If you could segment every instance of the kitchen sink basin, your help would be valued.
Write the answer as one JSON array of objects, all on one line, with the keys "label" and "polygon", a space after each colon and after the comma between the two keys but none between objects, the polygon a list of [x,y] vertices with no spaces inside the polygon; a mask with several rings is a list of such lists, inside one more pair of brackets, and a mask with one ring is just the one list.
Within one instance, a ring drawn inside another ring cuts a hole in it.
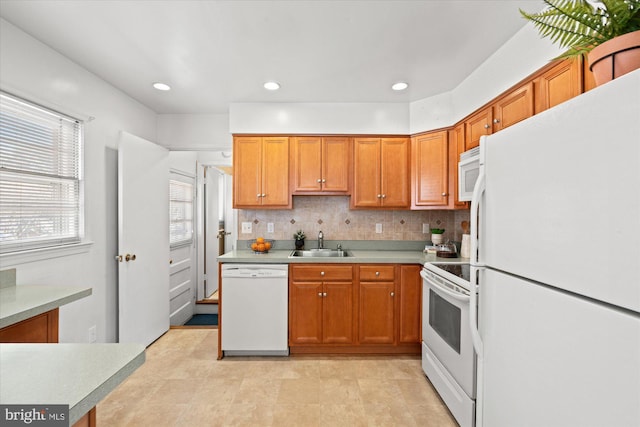
[{"label": "kitchen sink basin", "polygon": [[289,258],[306,257],[349,257],[353,255],[347,250],[325,249],[311,249],[309,250],[294,250],[290,253]]}]

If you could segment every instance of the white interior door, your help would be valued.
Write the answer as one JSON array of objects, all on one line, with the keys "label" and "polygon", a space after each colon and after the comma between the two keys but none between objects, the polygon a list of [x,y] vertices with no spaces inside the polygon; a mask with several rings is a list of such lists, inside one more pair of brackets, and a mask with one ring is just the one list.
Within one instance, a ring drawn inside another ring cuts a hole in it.
[{"label": "white interior door", "polygon": [[122,258],[119,263],[118,301],[119,313],[119,342],[134,342],[148,345],[169,329],[169,193],[168,189],[169,169],[169,151],[158,145],[125,132],[121,132],[118,150],[118,219],[119,254]]}]

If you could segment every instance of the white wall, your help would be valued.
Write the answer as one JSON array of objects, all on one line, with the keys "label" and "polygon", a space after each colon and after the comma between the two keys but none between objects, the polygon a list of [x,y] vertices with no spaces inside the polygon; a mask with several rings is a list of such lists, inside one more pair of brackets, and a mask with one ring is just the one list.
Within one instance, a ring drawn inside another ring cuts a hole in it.
[{"label": "white wall", "polygon": [[233,103],[230,108],[230,133],[273,133],[354,134],[409,134],[409,105],[404,103],[256,103]]},{"label": "white wall", "polygon": [[[4,20],[0,20],[0,89],[7,91],[79,118],[95,117],[85,125],[85,177],[86,237],[94,243],[88,253],[16,265],[18,285],[31,284],[62,286],[92,287],[93,292],[91,296],[62,307],[60,311],[60,342],[89,342],[88,328],[97,325],[97,341],[102,342],[114,342],[117,334],[117,265],[114,258],[117,252],[117,144],[119,130],[123,130],[152,141],[156,139],[156,117],[155,113]],[[12,267],[0,260],[2,269]]]},{"label": "white wall", "polygon": [[559,55],[561,51],[547,39],[542,39],[532,25],[526,25],[453,90],[449,93],[439,95],[411,103],[411,126],[410,133],[417,133],[452,125],[543,66],[549,61]]},{"label": "white wall", "polygon": [[232,144],[232,138],[229,128],[229,114],[160,114],[158,117],[158,143],[172,150],[231,150]]}]

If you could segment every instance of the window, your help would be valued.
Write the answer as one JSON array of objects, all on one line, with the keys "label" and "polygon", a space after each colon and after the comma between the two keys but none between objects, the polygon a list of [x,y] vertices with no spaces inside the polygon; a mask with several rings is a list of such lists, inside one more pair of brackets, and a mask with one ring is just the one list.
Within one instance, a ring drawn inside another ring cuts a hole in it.
[{"label": "window", "polygon": [[186,177],[173,173],[169,183],[170,240],[171,247],[173,247],[192,243],[193,239],[193,213],[194,189],[193,178]]},{"label": "window", "polygon": [[84,232],[82,198],[82,122],[0,92],[0,252],[5,253],[31,249],[58,246],[80,242]]}]

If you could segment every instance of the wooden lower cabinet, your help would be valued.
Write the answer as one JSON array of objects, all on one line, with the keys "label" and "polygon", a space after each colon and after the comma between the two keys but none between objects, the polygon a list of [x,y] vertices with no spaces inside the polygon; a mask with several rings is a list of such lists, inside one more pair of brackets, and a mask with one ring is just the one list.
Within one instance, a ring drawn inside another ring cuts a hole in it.
[{"label": "wooden lower cabinet", "polygon": [[396,266],[392,264],[358,266],[359,311],[359,344],[395,344],[395,339],[396,320],[395,311],[396,277]]},{"label": "wooden lower cabinet", "polygon": [[94,407],[82,417],[75,423],[74,423],[73,427],[95,427],[97,426],[96,415],[96,407]]},{"label": "wooden lower cabinet", "polygon": [[59,309],[57,308],[52,310],[0,329],[0,343],[58,343],[58,337]]},{"label": "wooden lower cabinet", "polygon": [[422,280],[420,273],[422,266],[418,265],[400,265],[400,272],[399,290],[397,300],[398,304],[398,343],[421,343],[421,320],[422,286]]},{"label": "wooden lower cabinet", "polygon": [[292,348],[298,345],[339,344],[350,344],[354,343],[353,288],[353,266],[339,266],[315,264],[311,265],[290,265],[289,302],[289,344]]},{"label": "wooden lower cabinet", "polygon": [[289,299],[289,344],[291,354],[301,353],[364,354],[420,354],[421,296],[421,280],[419,275],[420,265],[381,264],[296,264],[290,266]]}]

